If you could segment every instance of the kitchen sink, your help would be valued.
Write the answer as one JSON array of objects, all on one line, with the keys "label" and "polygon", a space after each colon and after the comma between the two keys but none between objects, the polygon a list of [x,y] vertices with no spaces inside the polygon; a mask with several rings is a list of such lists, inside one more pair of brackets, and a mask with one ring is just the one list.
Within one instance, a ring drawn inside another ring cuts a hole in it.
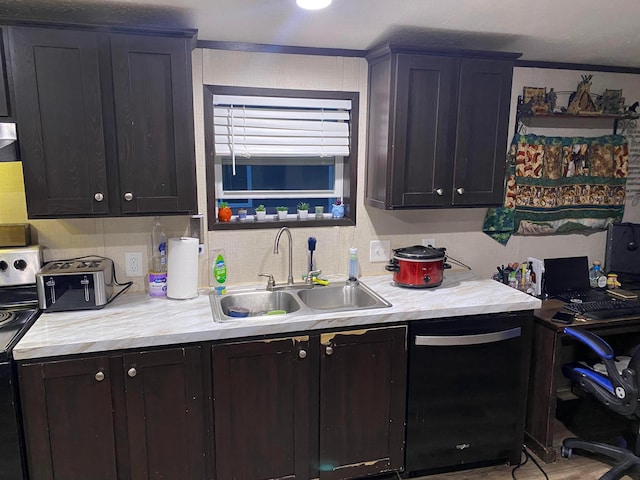
[{"label": "kitchen sink", "polygon": [[210,303],[212,307],[214,322],[241,321],[258,317],[265,318],[272,315],[277,315],[283,319],[297,316],[375,308],[388,307],[392,305],[362,283],[352,284],[348,285],[315,286],[311,288],[304,288],[286,287],[282,290],[272,291],[251,291],[235,293],[221,296],[210,293]]},{"label": "kitchen sink", "polygon": [[308,307],[315,310],[328,311],[341,311],[357,309],[365,309],[385,307],[389,307],[392,305],[363,284],[359,283],[354,285],[334,285],[323,287],[318,287],[308,290],[301,290],[296,293],[301,301]]},{"label": "kitchen sink", "polygon": [[220,296],[210,294],[210,301],[217,321],[238,320],[254,317],[268,315],[284,315],[298,311],[302,308],[299,302],[292,293],[285,291],[253,291]]}]

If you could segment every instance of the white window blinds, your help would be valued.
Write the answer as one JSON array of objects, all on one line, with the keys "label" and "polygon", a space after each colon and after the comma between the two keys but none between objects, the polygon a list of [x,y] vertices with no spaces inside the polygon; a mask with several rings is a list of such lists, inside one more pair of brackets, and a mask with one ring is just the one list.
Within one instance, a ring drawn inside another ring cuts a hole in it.
[{"label": "white window blinds", "polygon": [[314,157],[345,156],[349,155],[349,124],[351,105],[351,100],[281,97],[271,97],[232,95],[214,95],[214,121],[215,155],[231,157],[235,162],[235,156],[250,157]]}]

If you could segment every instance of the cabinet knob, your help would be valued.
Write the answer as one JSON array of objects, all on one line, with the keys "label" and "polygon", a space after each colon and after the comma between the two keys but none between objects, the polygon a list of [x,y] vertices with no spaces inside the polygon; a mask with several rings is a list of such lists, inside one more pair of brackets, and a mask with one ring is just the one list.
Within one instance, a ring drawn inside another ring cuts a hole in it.
[{"label": "cabinet knob", "polygon": [[307,354],[307,352],[306,351],[301,349],[298,354],[299,358],[303,359],[306,358]]},{"label": "cabinet knob", "polygon": [[133,378],[134,377],[137,375],[137,370],[133,367],[129,369],[127,373],[129,377]]},{"label": "cabinet knob", "polygon": [[463,195],[465,192],[464,188],[460,187],[456,189],[456,191],[459,195]]},{"label": "cabinet knob", "polygon": [[104,196],[101,192],[97,192],[94,196],[94,199],[98,202],[102,202],[104,200]]},{"label": "cabinet knob", "polygon": [[101,371],[100,371],[95,374],[95,380],[99,382],[103,381],[105,377],[104,373]]},{"label": "cabinet knob", "polygon": [[334,352],[334,351],[333,347],[329,346],[327,346],[325,351],[328,356],[332,355]]},{"label": "cabinet knob", "polygon": [[124,198],[126,201],[130,201],[133,200],[133,194],[130,192],[128,192],[124,194]]},{"label": "cabinet knob", "polygon": [[439,188],[435,190],[435,192],[438,196],[442,196],[444,194],[444,190],[441,188]]}]

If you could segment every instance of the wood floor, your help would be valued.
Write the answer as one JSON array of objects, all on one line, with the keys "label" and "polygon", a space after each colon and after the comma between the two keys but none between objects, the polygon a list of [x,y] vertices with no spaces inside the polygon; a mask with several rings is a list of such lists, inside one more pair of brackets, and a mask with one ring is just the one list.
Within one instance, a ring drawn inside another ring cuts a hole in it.
[{"label": "wood floor", "polygon": [[[512,476],[513,465],[500,465],[463,471],[425,476],[413,480],[511,480],[544,480],[545,476],[530,458],[525,464],[516,470]],[[550,480],[596,480],[609,469],[610,465],[601,461],[575,454],[569,459],[562,458],[558,453],[558,458],[555,463],[546,464],[533,455],[533,457],[544,470]],[[563,439],[574,435],[557,420],[554,433],[554,444],[559,447]],[[640,480],[640,475],[633,473],[632,476],[624,476],[622,480]]]}]

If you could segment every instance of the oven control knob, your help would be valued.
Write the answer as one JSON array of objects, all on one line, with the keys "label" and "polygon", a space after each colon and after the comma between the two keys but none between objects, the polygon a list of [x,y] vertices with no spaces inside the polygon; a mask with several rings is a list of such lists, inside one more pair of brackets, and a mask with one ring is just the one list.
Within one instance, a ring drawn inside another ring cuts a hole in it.
[{"label": "oven control knob", "polygon": [[27,264],[25,260],[21,259],[19,259],[14,262],[13,266],[18,270],[24,271],[27,267]]},{"label": "oven control knob", "polygon": [[0,262],[0,271],[4,272],[5,271],[7,270],[8,266],[7,262],[3,260],[1,261]]}]

